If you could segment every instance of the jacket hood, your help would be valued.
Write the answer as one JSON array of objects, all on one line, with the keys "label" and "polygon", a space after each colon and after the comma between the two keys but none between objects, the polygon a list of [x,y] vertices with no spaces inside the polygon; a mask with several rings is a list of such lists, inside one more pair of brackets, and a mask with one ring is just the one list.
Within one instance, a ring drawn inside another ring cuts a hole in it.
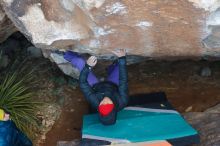
[{"label": "jacket hood", "polygon": [[110,113],[106,116],[101,116],[103,115],[99,114],[99,118],[100,122],[104,125],[112,125],[116,123],[117,116],[117,112],[115,106],[114,108],[111,113]]}]

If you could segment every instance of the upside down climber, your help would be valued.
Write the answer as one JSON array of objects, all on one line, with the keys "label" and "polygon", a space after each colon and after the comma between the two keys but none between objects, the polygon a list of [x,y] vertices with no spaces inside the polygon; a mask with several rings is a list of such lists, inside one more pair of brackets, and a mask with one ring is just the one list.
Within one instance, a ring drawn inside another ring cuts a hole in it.
[{"label": "upside down climber", "polygon": [[94,56],[89,57],[86,62],[79,54],[74,52],[68,51],[64,54],[64,58],[80,71],[80,76],[79,81],[80,87],[86,99],[94,109],[98,111],[99,118],[101,123],[105,125],[112,125],[116,123],[117,116],[117,112],[121,110],[128,105],[128,81],[126,65],[126,49],[119,49],[112,52],[119,58],[113,64],[109,66],[107,72],[108,72],[108,76],[106,80],[100,82],[97,78],[92,71],[93,67],[97,64],[97,58]]}]

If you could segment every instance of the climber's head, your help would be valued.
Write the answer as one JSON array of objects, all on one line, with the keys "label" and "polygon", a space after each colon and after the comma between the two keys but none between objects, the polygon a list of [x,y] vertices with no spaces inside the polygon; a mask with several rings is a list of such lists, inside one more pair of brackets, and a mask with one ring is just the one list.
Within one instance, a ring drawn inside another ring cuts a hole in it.
[{"label": "climber's head", "polygon": [[111,125],[115,123],[116,121],[116,116],[117,114],[114,103],[113,102],[109,97],[104,97],[102,101],[100,103],[98,108],[100,120],[104,125]]}]

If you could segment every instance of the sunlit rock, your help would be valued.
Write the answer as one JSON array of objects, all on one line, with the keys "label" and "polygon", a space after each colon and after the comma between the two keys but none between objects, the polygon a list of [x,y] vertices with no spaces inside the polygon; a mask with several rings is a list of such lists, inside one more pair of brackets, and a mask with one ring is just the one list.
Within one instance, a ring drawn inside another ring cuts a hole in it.
[{"label": "sunlit rock", "polygon": [[169,1],[141,0],[139,1],[127,0],[49,0],[39,1],[41,0],[2,0],[2,5],[8,17],[12,20],[15,25],[36,47],[46,49],[66,49],[76,51],[82,53],[87,53],[108,58],[112,56],[111,51],[117,48],[126,48],[129,55],[133,55],[156,59],[160,58],[169,60],[174,58],[175,60],[188,58],[193,59],[197,59],[205,57],[217,57],[220,51],[218,42],[219,34],[216,27],[219,27],[219,10],[220,4],[219,0],[175,0]]}]

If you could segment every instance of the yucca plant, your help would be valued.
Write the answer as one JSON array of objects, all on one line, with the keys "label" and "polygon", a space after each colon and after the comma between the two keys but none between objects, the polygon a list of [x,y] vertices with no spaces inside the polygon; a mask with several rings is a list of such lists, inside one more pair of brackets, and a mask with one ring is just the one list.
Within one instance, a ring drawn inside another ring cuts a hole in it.
[{"label": "yucca plant", "polygon": [[5,77],[0,76],[2,78],[0,84],[0,107],[10,114],[10,118],[14,121],[18,128],[20,129],[30,137],[33,137],[33,128],[37,126],[37,119],[35,115],[35,112],[39,105],[39,102],[37,102],[31,97],[33,97],[33,93],[30,89],[30,85],[26,84],[32,80],[32,75],[33,71],[24,72],[24,67],[23,67],[18,70],[18,69],[12,72],[11,70],[6,72],[8,73],[3,76]]}]

